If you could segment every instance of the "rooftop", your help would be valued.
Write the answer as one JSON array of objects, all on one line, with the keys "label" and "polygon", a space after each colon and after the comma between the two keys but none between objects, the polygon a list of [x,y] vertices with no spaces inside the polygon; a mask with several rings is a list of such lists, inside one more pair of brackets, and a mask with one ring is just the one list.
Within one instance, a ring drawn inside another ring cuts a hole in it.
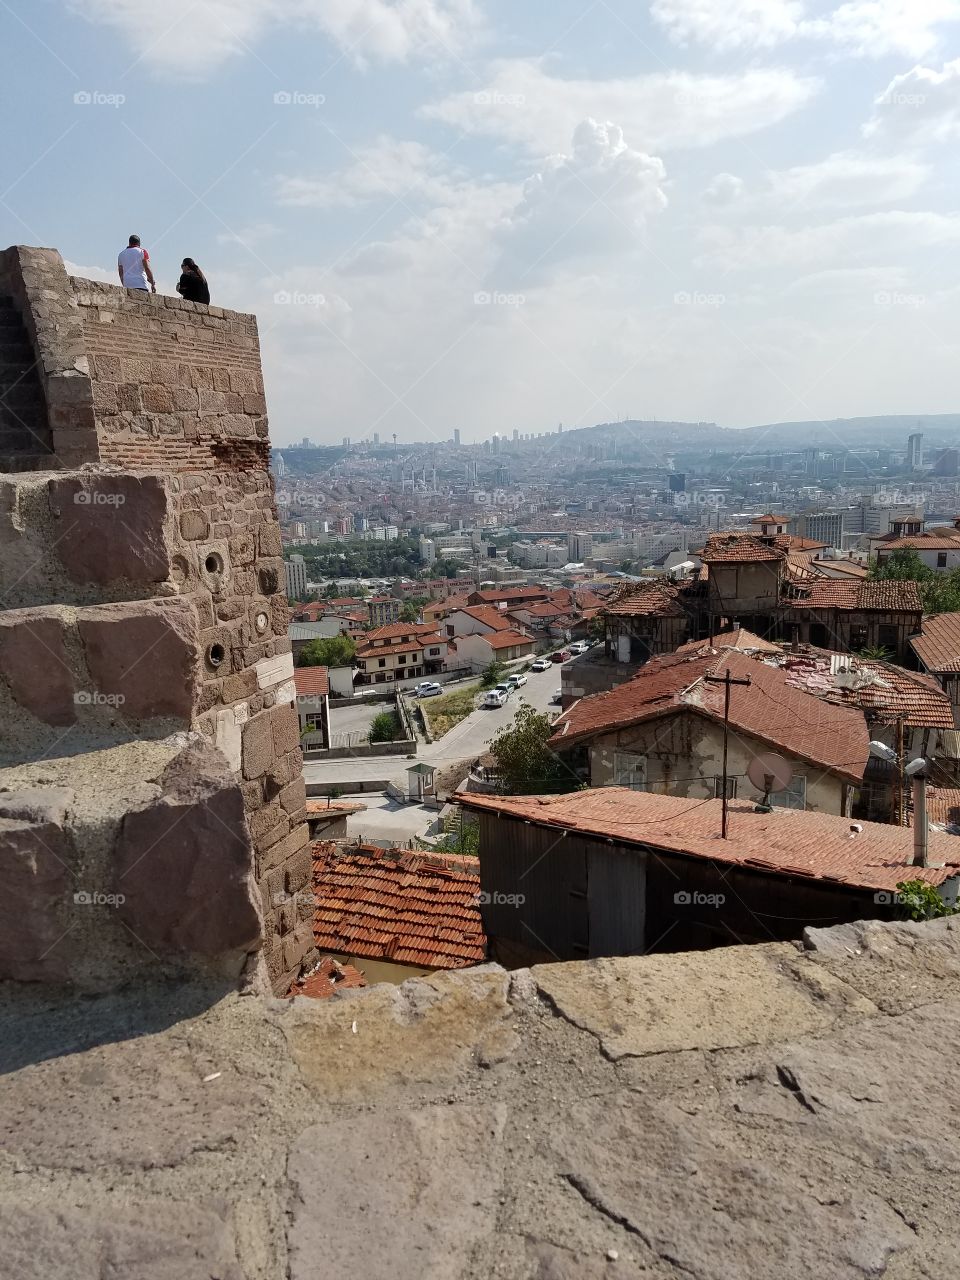
[{"label": "rooftop", "polygon": [[331,997],[339,990],[358,989],[367,986],[365,977],[360,970],[349,964],[343,964],[328,956],[321,959],[318,965],[307,975],[297,980],[292,986],[289,995],[325,999]]},{"label": "rooftop", "polygon": [[324,666],[310,666],[308,667],[295,667],[294,672],[295,687],[298,697],[311,696],[323,696],[329,694],[329,685],[328,668]]},{"label": "rooftop", "polygon": [[923,618],[921,634],[911,637],[910,644],[921,663],[928,671],[947,674],[960,672],[960,613],[946,613]]},{"label": "rooftop", "polygon": [[531,645],[535,643],[533,637],[521,633],[515,630],[506,630],[488,634],[482,637],[493,649],[506,648],[521,645]]},{"label": "rooftop", "polygon": [[486,625],[492,629],[498,631],[511,629],[511,621],[505,617],[503,612],[490,605],[461,606],[458,611],[465,614],[473,619]]},{"label": "rooftop", "polygon": [[315,940],[319,950],[428,968],[457,968],[482,962],[486,957],[486,942],[479,910],[479,862],[474,858],[432,854],[424,851],[386,850],[371,845],[339,851],[336,845],[320,842],[314,848]]},{"label": "rooftop", "polygon": [[699,554],[702,561],[706,563],[783,561],[786,557],[785,550],[753,534],[745,533],[717,533],[710,535]]},{"label": "rooftop", "polygon": [[764,743],[851,780],[861,781],[868,754],[868,732],[861,710],[828,704],[793,684],[786,673],[739,651],[730,649],[691,656],[670,655],[648,661],[632,679],[614,689],[578,700],[554,722],[551,744],[559,750],[579,740],[604,735],[644,721],[686,710],[722,721],[725,690],[705,679],[729,671],[734,678],[749,678],[750,686],[733,686],[730,691],[730,726]]},{"label": "rooftop", "polygon": [[784,602],[790,606],[802,609],[838,609],[922,613],[922,603],[917,584],[912,581],[840,581],[825,579],[800,587],[801,595]]},{"label": "rooftop", "polygon": [[608,786],[555,796],[509,797],[459,792],[457,798],[464,807],[607,839],[784,875],[824,880],[853,888],[892,891],[901,880],[921,879],[935,886],[960,873],[960,839],[932,830],[929,837],[929,859],[944,866],[913,867],[913,833],[907,828],[867,822],[852,824],[847,817],[778,808],[769,813],[755,813],[754,801],[729,801],[729,838],[720,839],[722,800],[696,800]]}]

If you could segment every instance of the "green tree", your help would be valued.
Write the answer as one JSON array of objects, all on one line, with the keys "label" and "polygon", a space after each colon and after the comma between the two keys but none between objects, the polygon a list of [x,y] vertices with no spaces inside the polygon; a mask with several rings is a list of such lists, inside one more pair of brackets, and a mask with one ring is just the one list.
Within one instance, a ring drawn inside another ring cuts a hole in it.
[{"label": "green tree", "polygon": [[512,724],[500,730],[489,745],[504,787],[508,792],[527,794],[542,792],[576,790],[581,786],[579,779],[548,745],[551,729],[549,717],[529,704],[523,702],[518,709]]},{"label": "green tree", "polygon": [[412,600],[403,603],[400,610],[399,620],[403,622],[414,623],[419,620],[419,610]]},{"label": "green tree", "polygon": [[939,613],[960,611],[960,569],[955,569],[947,573],[940,573],[924,564],[917,552],[911,549],[898,549],[881,562],[874,562],[871,566],[871,578],[878,580],[913,581],[917,583],[924,613],[930,615]]},{"label": "green tree", "polygon": [[484,669],[481,679],[481,687],[486,689],[491,688],[501,681],[505,672],[505,668],[504,663],[494,660]]},{"label": "green tree", "polygon": [[400,724],[398,714],[394,711],[384,711],[377,714],[371,723],[368,735],[368,740],[371,744],[395,741],[400,735]]},{"label": "green tree", "polygon": [[343,635],[328,637],[321,637],[306,644],[298,656],[297,665],[302,667],[317,666],[343,666],[352,664],[356,650],[356,644],[350,637]]},{"label": "green tree", "polygon": [[480,831],[479,824],[475,822],[461,821],[458,830],[445,833],[431,846],[435,851],[444,853],[465,855],[475,857],[479,856],[479,843]]},{"label": "green tree", "polygon": [[922,880],[918,879],[897,883],[898,901],[903,913],[914,921],[921,921],[959,914],[960,908],[947,905],[936,888]]}]

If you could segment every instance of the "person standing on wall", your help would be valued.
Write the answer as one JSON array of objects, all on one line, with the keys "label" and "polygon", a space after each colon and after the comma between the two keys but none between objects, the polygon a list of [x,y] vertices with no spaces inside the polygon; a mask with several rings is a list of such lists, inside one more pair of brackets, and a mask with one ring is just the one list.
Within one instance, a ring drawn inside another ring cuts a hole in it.
[{"label": "person standing on wall", "polygon": [[140,246],[140,236],[130,235],[128,245],[118,256],[118,270],[121,282],[125,288],[156,292],[156,287],[149,261],[149,253]]},{"label": "person standing on wall", "polygon": [[181,266],[182,273],[176,287],[177,291],[184,299],[209,305],[210,301],[209,287],[204,274],[192,258],[187,257],[183,259]]}]

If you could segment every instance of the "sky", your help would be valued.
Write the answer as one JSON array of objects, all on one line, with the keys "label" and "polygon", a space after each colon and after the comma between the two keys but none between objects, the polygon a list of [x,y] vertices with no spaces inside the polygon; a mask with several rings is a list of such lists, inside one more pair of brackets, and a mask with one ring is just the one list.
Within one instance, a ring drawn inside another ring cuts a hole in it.
[{"label": "sky", "polygon": [[340,0],[0,0],[0,37],[4,51],[0,242],[56,246],[77,274],[114,281],[116,256],[131,231],[142,235],[162,290],[173,293],[181,258],[189,254],[206,270],[215,303],[258,314],[273,441],[432,440],[568,428],[628,417],[714,421],[725,426],[888,413],[957,412],[960,359],[958,152],[960,137],[960,0]]}]

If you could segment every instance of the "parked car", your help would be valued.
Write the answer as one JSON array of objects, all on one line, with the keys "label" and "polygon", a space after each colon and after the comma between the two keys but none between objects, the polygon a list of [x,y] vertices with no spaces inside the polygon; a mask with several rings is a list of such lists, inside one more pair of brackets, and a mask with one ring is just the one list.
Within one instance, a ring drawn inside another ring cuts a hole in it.
[{"label": "parked car", "polygon": [[504,694],[505,698],[508,698],[513,693],[514,689],[512,685],[508,681],[504,681],[495,686],[495,690]]},{"label": "parked car", "polygon": [[443,692],[442,686],[436,682],[422,682],[413,688],[413,695],[418,698],[430,697],[438,695]]},{"label": "parked car", "polygon": [[496,688],[489,691],[484,695],[481,706],[487,709],[494,709],[502,707],[507,701],[508,695],[499,688]]},{"label": "parked car", "polygon": [[575,641],[570,646],[570,652],[575,656],[586,652],[591,647],[588,641]]},{"label": "parked car", "polygon": [[551,659],[544,657],[542,657],[535,660],[532,664],[530,670],[533,672],[542,672],[550,669],[551,663]]},{"label": "parked car", "polygon": [[562,702],[562,689],[557,688],[551,698],[551,703],[557,704]]},{"label": "parked car", "polygon": [[569,660],[572,655],[569,650],[563,649],[565,650],[558,650],[551,655],[551,661],[555,663],[561,663]]},{"label": "parked car", "polygon": [[516,689],[526,684],[527,682],[527,674],[519,673],[508,676],[506,683]]}]

